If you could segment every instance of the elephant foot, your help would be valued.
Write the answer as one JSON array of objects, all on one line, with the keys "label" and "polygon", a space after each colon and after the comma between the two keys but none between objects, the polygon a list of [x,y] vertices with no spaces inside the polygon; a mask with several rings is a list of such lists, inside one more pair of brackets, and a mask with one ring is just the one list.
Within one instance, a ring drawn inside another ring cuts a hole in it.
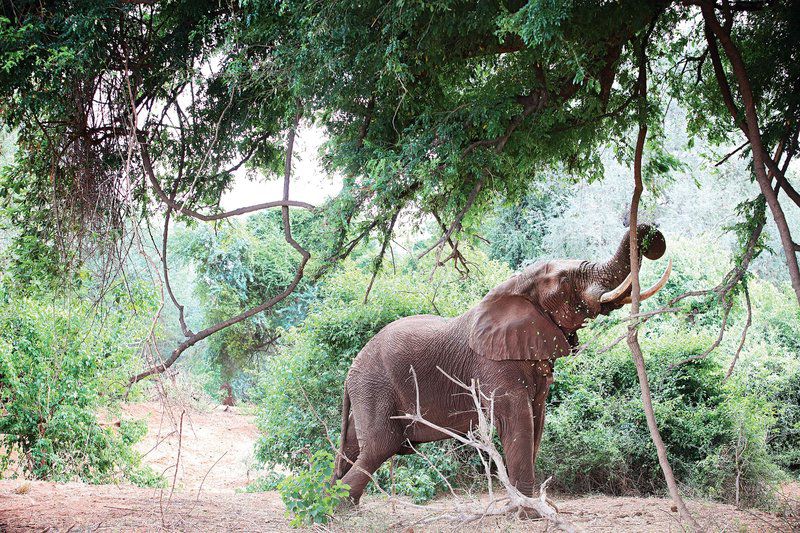
[{"label": "elephant foot", "polygon": [[542,518],[541,514],[535,509],[530,507],[526,507],[520,506],[517,510],[516,516],[521,519],[535,520]]}]

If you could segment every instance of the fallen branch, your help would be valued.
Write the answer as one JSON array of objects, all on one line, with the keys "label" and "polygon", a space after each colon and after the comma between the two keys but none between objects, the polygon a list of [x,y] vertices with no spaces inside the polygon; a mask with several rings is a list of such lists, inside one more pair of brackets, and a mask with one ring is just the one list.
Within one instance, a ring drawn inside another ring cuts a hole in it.
[{"label": "fallen branch", "polygon": [[559,514],[556,508],[546,500],[546,489],[549,479],[540,486],[540,495],[538,499],[532,498],[522,494],[510,480],[503,457],[494,444],[494,393],[488,395],[481,391],[479,382],[474,379],[467,385],[437,367],[442,374],[470,394],[478,419],[477,427],[470,430],[467,434],[463,435],[452,430],[438,425],[425,419],[420,410],[419,387],[416,373],[412,365],[409,369],[414,382],[416,399],[415,412],[392,417],[396,419],[407,420],[411,423],[419,423],[450,437],[461,443],[487,455],[496,468],[496,476],[506,490],[508,503],[499,509],[489,510],[496,501],[492,501],[487,509],[479,513],[470,511],[433,517],[425,522],[446,519],[455,519],[465,523],[473,522],[488,516],[508,515],[515,512],[524,513],[526,509],[535,511],[541,517],[547,520],[560,530],[570,532],[579,531],[577,527]]}]

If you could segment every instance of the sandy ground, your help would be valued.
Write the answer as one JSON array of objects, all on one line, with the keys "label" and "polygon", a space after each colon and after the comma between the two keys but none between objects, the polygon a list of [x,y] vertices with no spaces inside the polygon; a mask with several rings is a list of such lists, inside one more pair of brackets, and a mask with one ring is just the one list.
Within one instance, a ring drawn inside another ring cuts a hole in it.
[{"label": "sandy ground", "polygon": [[[126,410],[129,415],[148,420],[149,434],[137,447],[145,456],[143,460],[171,481],[175,477],[175,491],[127,486],[95,486],[78,483],[59,484],[16,480],[0,481],[0,532],[65,531],[292,531],[278,493],[247,494],[236,491],[246,485],[252,475],[252,448],[257,436],[252,417],[234,408],[224,411],[221,407],[203,412],[171,408],[166,412],[159,403],[130,404]],[[511,518],[487,519],[467,527],[447,522],[422,525],[420,521],[432,515],[434,508],[453,507],[452,498],[441,499],[425,509],[402,505],[393,506],[378,497],[367,497],[359,509],[343,513],[328,526],[334,531],[545,531],[547,524],[542,521]],[[682,531],[668,500],[653,498],[615,498],[602,496],[556,497],[559,507],[566,517],[587,531],[640,532]],[[785,531],[800,530],[800,522],[791,523],[787,518],[759,512],[738,510],[728,505],[694,501],[689,503],[690,509],[708,531]],[[176,474],[175,466],[179,447],[180,457]],[[485,497],[475,505],[486,505]],[[180,417],[184,411],[182,431]]]},{"label": "sandy ground", "polygon": [[172,482],[179,448],[181,453],[176,480],[176,491],[197,492],[202,484],[202,492],[231,493],[248,485],[251,481],[252,454],[258,435],[253,416],[245,413],[238,407],[217,406],[208,411],[202,412],[195,409],[170,406],[166,409],[160,402],[128,404],[123,411],[132,418],[148,420],[148,434],[135,448],[144,455],[143,461]]}]

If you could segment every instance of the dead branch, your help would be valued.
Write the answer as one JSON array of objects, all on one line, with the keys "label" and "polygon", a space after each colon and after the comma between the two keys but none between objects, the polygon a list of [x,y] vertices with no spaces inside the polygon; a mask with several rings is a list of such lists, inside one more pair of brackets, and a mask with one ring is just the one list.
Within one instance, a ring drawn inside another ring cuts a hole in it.
[{"label": "dead branch", "polygon": [[529,509],[533,510],[560,530],[571,532],[578,531],[577,527],[558,513],[558,511],[546,500],[546,487],[549,480],[541,485],[539,500],[524,495],[511,482],[502,456],[493,443],[494,429],[493,417],[494,399],[494,392],[488,395],[481,390],[479,382],[473,378],[468,385],[437,367],[442,374],[470,394],[478,418],[476,427],[464,435],[426,420],[420,410],[419,387],[416,373],[412,365],[409,370],[414,382],[416,399],[415,412],[391,417],[395,419],[408,420],[411,424],[418,423],[424,425],[458,441],[462,444],[473,448],[487,455],[496,468],[496,476],[507,491],[508,503],[499,509],[492,510],[488,508],[479,513],[470,511],[434,517],[427,521],[454,519],[464,523],[476,521],[486,516],[504,515]]},{"label": "dead branch", "polygon": [[730,152],[717,162],[714,166],[718,167],[725,163],[729,159],[736,154],[749,145],[749,140],[747,140],[736,148]]},{"label": "dead branch", "polygon": [[172,498],[175,489],[179,467],[182,448],[182,431],[184,415],[187,413],[184,409],[181,414],[180,419],[178,433],[178,445],[176,461],[175,466],[175,471],[173,476],[173,480],[168,499],[168,502],[170,502]]}]

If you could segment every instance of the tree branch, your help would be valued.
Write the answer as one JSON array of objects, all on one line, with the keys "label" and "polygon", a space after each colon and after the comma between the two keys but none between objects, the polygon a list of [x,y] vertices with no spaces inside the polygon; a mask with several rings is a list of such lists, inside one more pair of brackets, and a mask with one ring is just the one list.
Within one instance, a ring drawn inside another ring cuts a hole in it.
[{"label": "tree branch", "polygon": [[484,179],[482,176],[476,183],[469,195],[465,204],[457,214],[455,219],[445,234],[432,245],[420,254],[418,255],[417,259],[421,259],[434,249],[445,243],[460,226],[462,219],[474,203],[482,187]]},{"label": "tree branch", "polygon": [[[642,172],[642,161],[647,132],[647,66],[646,47],[654,25],[653,23],[637,48],[639,67],[638,81],[639,87],[639,126],[634,163],[634,190],[632,195],[630,213],[630,263],[633,280],[631,290],[631,315],[637,315],[640,311],[640,291],[638,241],[637,230],[639,201],[643,191]],[[687,508],[680,494],[655,417],[649,383],[642,351],[638,339],[638,327],[634,322],[628,325],[627,340],[636,367],[642,401],[651,438],[656,448],[659,462],[673,502],[681,518],[695,530],[700,530],[699,526]]]},{"label": "tree branch", "polygon": [[732,374],[745,343],[748,330],[752,323],[752,309],[751,302],[747,285],[744,285],[744,290],[747,313],[747,318],[745,326],[743,328],[741,335],[740,342],[724,379],[727,380]]},{"label": "tree branch", "polygon": [[[716,17],[713,3],[705,2],[700,6],[705,21],[722,46],[731,65],[738,84],[739,90],[744,107],[746,128],[743,128],[752,146],[754,171],[757,181],[770,209],[779,232],[784,250],[791,281],[799,305],[800,303],[800,267],[797,260],[789,227],[766,170],[767,166],[774,167],[765,160],[770,159],[763,146],[754,97],[745,65],[738,48],[732,40],[730,34],[730,29],[722,27]],[[737,115],[733,114],[734,120],[739,121]],[[722,84],[720,85],[725,97],[725,91]]]},{"label": "tree branch", "polygon": [[[290,283],[282,292],[263,303],[228,319],[213,325],[189,337],[177,347],[173,351],[168,359],[130,378],[129,386],[152,375],[164,372],[175,363],[182,353],[202,340],[221,330],[243,321],[272,307],[286,298],[295,290],[303,277],[305,267],[310,257],[310,253],[303,248],[292,236],[288,210],[289,205],[283,203],[283,223],[285,240],[296,250],[300,253],[301,259],[294,277]],[[291,163],[294,145],[295,131],[300,117],[299,112],[287,137],[286,160],[284,176],[284,201],[288,198],[291,173]],[[146,149],[142,149],[142,153],[146,154]]]},{"label": "tree branch", "polygon": [[141,158],[143,167],[152,187],[162,202],[178,213],[184,215],[206,222],[221,220],[274,207],[298,207],[313,211],[317,208],[311,204],[300,201],[286,199],[262,203],[235,209],[230,211],[208,215],[200,213],[187,207],[181,202],[174,201],[168,197],[158,182],[153,169],[152,164],[147,147],[145,143],[137,139],[140,149]]},{"label": "tree branch", "polygon": [[368,302],[368,298],[378,273],[381,267],[386,250],[392,235],[393,229],[399,214],[401,210],[397,210],[393,215],[386,230],[380,251],[375,261],[375,264],[372,275],[364,296],[363,302],[366,306]]}]

